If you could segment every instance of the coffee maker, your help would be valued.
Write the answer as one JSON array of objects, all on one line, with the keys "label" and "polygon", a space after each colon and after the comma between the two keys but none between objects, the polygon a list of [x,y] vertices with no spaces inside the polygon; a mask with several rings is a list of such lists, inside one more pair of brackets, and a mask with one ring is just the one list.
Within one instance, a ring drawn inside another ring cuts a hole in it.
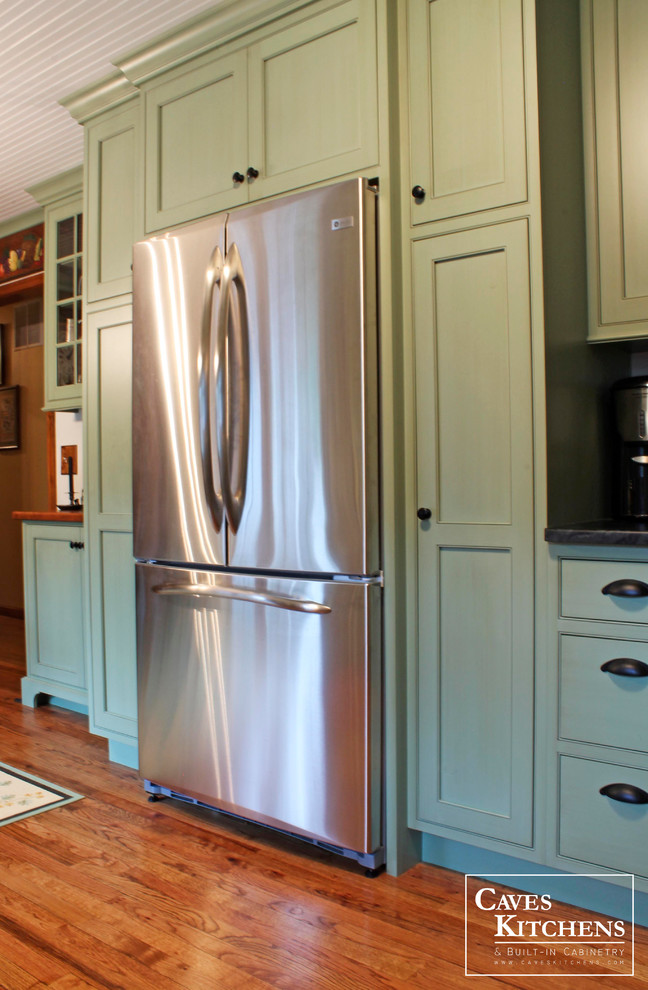
[{"label": "coffee maker", "polygon": [[617,432],[620,438],[620,487],[618,504],[621,517],[648,520],[648,375],[620,380],[612,388]]}]

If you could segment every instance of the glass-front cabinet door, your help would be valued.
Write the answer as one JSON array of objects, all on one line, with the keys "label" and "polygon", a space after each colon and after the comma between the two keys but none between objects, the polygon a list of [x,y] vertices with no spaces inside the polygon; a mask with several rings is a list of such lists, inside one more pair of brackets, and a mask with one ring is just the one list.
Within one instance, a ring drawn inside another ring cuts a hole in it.
[{"label": "glass-front cabinet door", "polygon": [[50,409],[79,408],[82,400],[82,358],[83,336],[82,286],[83,276],[83,230],[82,197],[68,198],[45,209],[45,408]]}]

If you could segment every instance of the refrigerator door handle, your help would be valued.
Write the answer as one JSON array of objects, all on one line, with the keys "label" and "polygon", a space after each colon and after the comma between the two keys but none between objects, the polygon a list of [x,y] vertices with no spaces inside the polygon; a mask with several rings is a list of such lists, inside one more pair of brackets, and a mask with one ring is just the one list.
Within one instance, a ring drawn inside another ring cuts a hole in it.
[{"label": "refrigerator door handle", "polygon": [[[223,271],[223,260],[221,248],[217,246],[213,251],[206,274],[206,288],[203,305],[201,335],[201,348],[198,389],[200,440],[203,480],[206,498],[217,533],[221,529],[223,521],[223,500],[221,492],[217,492],[214,483],[212,456],[212,417],[211,386],[212,370],[211,363],[213,351],[212,336],[214,322],[213,317],[213,299],[216,286],[221,286]],[[222,298],[219,302],[219,311],[222,303]]]},{"label": "refrigerator door handle", "polygon": [[208,600],[223,598],[231,599],[298,612],[323,615],[331,612],[331,608],[324,604],[290,595],[280,595],[268,592],[260,592],[234,587],[221,587],[199,583],[190,583],[186,584],[165,584],[153,586],[152,590],[156,595],[175,597],[190,597]]},{"label": "refrigerator door handle", "polygon": [[[249,383],[249,341],[247,296],[241,258],[237,247],[234,243],[228,248],[224,262],[217,332],[218,368],[216,383],[216,397],[219,425],[217,444],[224,506],[230,528],[235,533],[239,526],[245,501],[249,438],[249,412],[250,406]],[[233,286],[236,290],[238,320],[229,320]]]}]

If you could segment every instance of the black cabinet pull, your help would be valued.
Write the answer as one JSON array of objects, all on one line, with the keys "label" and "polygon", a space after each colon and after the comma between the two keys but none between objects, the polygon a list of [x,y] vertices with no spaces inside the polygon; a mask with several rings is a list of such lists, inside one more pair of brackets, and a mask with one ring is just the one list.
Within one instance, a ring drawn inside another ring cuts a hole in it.
[{"label": "black cabinet pull", "polygon": [[648,597],[648,585],[641,581],[634,579],[621,579],[610,583],[601,589],[603,594],[618,597],[629,598]]},{"label": "black cabinet pull", "polygon": [[259,170],[251,166],[247,170],[247,175],[249,182],[259,177]]},{"label": "black cabinet pull", "polygon": [[619,657],[611,659],[601,665],[601,671],[608,672],[617,676],[630,677],[648,677],[648,665],[642,661],[634,658]]},{"label": "black cabinet pull", "polygon": [[70,541],[69,545],[71,549],[76,550],[80,550],[84,549],[84,543],[82,542],[74,541]]},{"label": "black cabinet pull", "polygon": [[635,785],[622,783],[611,783],[600,788],[599,793],[621,803],[636,804],[648,804],[648,793]]},{"label": "black cabinet pull", "polygon": [[241,172],[235,171],[232,176],[232,179],[235,184],[242,184],[245,180],[245,176]]},{"label": "black cabinet pull", "polygon": [[422,507],[417,510],[417,515],[420,520],[425,521],[430,519],[432,515],[432,510],[426,507]]},{"label": "black cabinet pull", "polygon": [[426,194],[425,189],[419,185],[415,185],[412,189],[412,196],[415,200],[420,201],[424,199]]}]

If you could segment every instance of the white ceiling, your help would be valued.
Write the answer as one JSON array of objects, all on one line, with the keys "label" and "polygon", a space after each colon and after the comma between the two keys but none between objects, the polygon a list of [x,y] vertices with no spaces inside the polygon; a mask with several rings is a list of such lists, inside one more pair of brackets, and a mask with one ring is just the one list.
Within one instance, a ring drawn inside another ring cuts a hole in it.
[{"label": "white ceiling", "polygon": [[110,59],[118,57],[197,14],[232,0],[70,0],[0,0],[0,221],[35,208],[36,204],[24,189],[82,163],[83,154],[82,128],[57,104],[59,100],[115,71]]}]

